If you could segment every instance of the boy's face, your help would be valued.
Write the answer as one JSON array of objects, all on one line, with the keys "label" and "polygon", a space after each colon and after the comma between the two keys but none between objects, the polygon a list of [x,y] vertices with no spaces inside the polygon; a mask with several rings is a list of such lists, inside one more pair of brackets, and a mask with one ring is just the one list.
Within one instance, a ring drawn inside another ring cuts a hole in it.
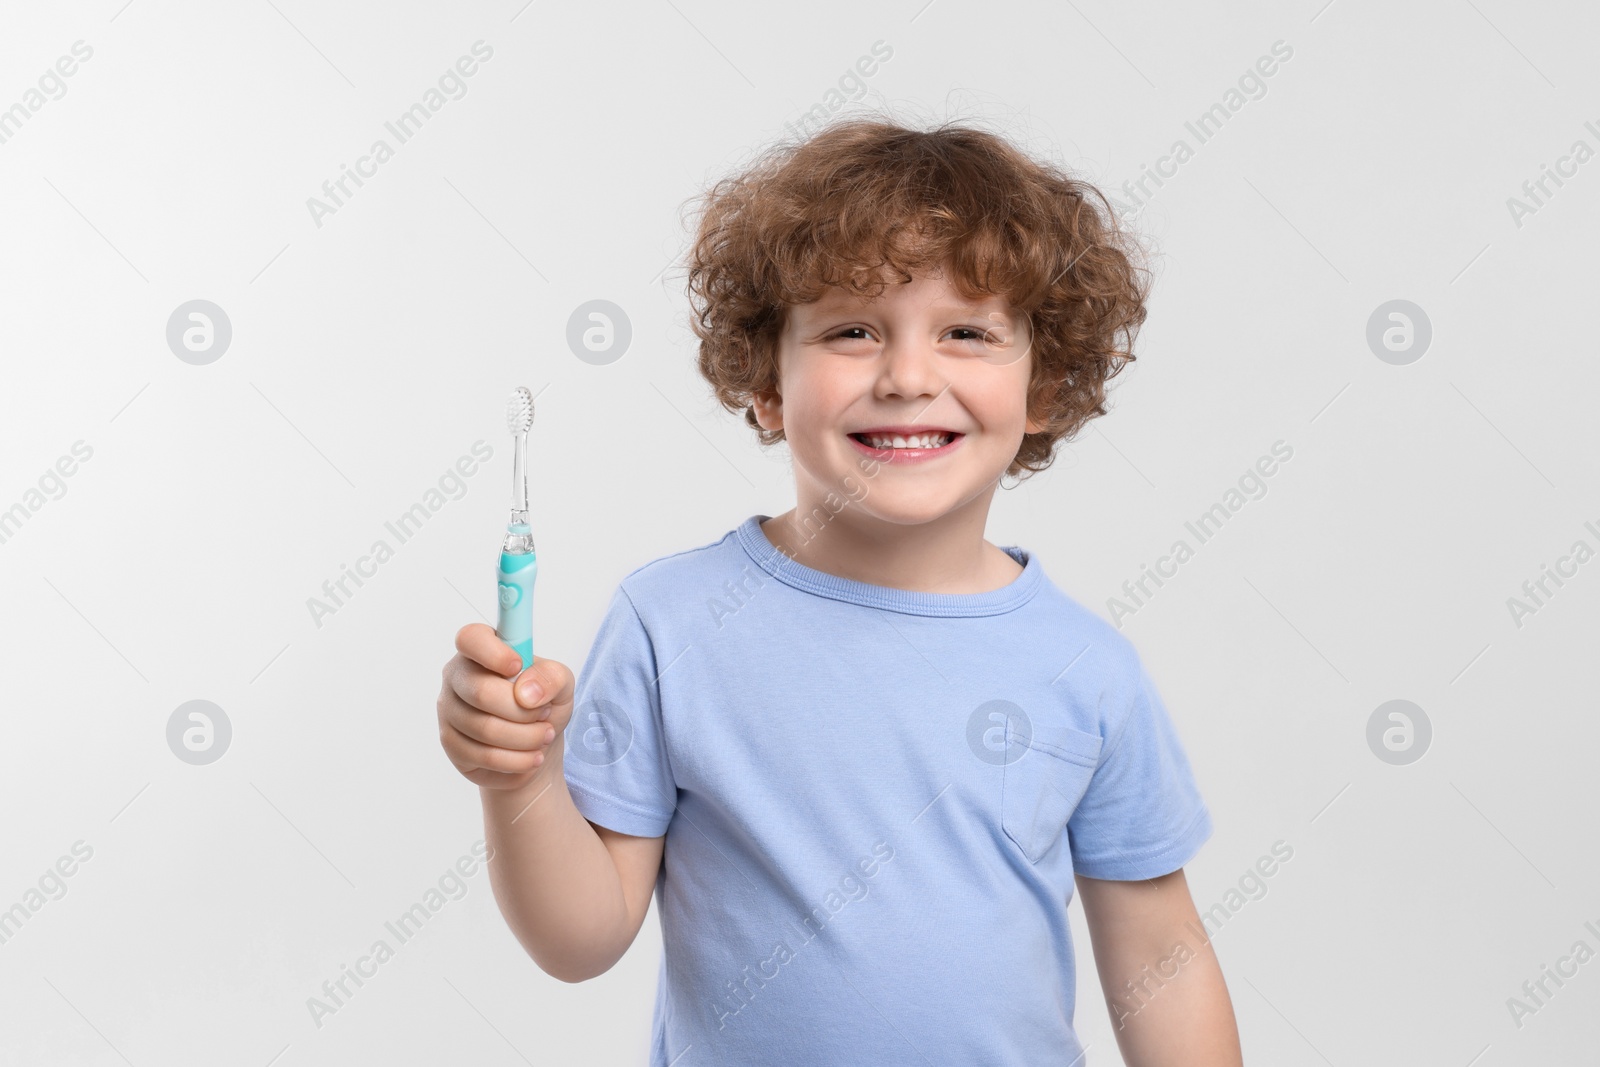
[{"label": "boy's face", "polygon": [[[833,491],[880,519],[898,523],[930,522],[970,504],[986,512],[993,488],[1017,454],[1024,434],[1042,429],[1026,413],[1026,400],[1032,367],[1029,324],[996,295],[972,304],[937,273],[890,285],[876,300],[869,301],[835,287],[814,303],[789,308],[779,346],[778,393],[758,395],[754,401],[758,422],[766,429],[783,428],[795,465],[801,511]],[[901,424],[956,433],[952,443],[931,453],[890,452],[863,444],[851,434]]]}]

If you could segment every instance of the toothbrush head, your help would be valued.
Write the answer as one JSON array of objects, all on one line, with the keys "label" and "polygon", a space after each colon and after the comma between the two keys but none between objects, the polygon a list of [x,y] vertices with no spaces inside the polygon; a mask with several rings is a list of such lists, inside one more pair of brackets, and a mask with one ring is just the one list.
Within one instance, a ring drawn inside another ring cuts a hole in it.
[{"label": "toothbrush head", "polygon": [[507,421],[509,430],[513,436],[521,436],[530,429],[534,415],[533,395],[526,386],[516,388],[512,394],[507,406]]}]

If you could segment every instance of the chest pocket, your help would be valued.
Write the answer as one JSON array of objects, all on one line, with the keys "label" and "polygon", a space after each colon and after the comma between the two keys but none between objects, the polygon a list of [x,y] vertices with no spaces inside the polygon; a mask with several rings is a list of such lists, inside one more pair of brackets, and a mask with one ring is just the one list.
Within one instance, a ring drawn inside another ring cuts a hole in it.
[{"label": "chest pocket", "polygon": [[1083,795],[1098,764],[1103,739],[1098,735],[1059,725],[1035,724],[1022,756],[1003,767],[1002,798],[1002,828],[1030,861],[1037,864],[1062,836],[1067,822]]}]

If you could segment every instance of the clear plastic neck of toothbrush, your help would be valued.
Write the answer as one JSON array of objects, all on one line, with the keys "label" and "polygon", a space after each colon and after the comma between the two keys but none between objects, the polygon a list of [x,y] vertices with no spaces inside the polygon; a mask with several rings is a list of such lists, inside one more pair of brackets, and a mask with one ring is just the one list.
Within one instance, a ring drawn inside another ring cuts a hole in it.
[{"label": "clear plastic neck of toothbrush", "polygon": [[534,545],[528,521],[528,492],[526,474],[526,437],[524,433],[514,438],[514,462],[512,502],[512,509],[509,521],[513,529],[508,531],[502,550],[512,554],[526,554],[534,551]]},{"label": "clear plastic neck of toothbrush", "polygon": [[[535,551],[534,543],[531,532],[522,532],[508,531],[502,546],[502,552],[514,555],[529,554]],[[512,525],[521,523],[525,526],[526,512],[512,512]]]}]

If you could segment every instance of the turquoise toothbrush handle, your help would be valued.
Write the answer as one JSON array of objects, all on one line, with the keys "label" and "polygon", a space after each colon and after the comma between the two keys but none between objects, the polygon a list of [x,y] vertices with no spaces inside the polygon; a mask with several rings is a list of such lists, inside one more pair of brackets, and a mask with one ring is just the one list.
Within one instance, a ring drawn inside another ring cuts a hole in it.
[{"label": "turquoise toothbrush handle", "polygon": [[518,652],[524,669],[533,664],[532,638],[532,601],[537,570],[536,553],[516,554],[501,552],[498,568],[498,602],[499,606],[497,635]]}]

